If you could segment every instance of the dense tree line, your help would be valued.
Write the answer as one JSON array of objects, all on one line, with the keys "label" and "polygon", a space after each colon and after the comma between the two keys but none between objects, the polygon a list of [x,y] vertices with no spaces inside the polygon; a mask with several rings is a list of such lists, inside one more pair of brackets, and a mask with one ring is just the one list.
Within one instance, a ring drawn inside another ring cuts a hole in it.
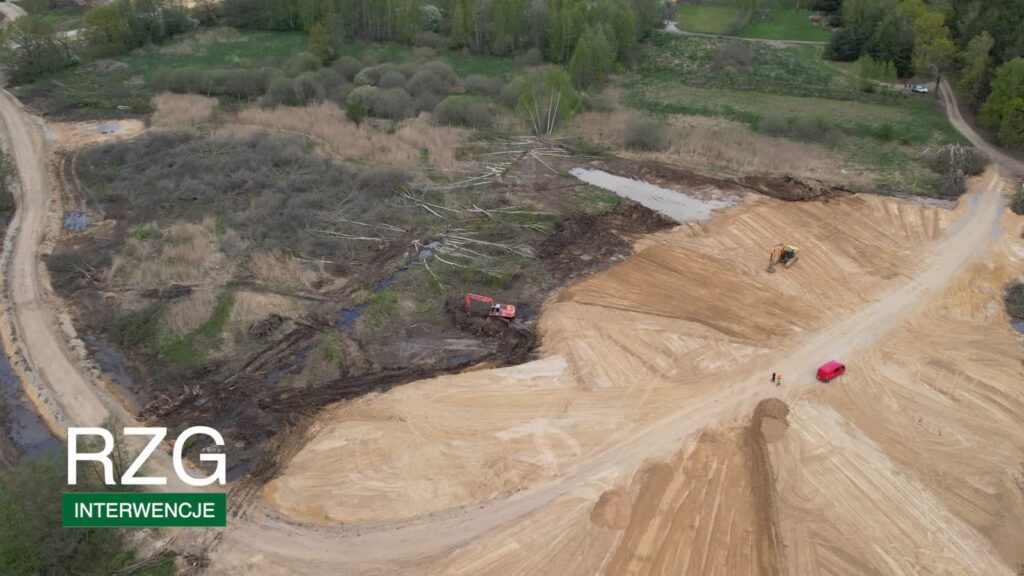
[{"label": "dense tree line", "polygon": [[898,76],[930,75],[938,79],[944,71],[954,72],[958,78],[957,87],[969,107],[978,114],[981,123],[996,131],[1003,144],[1024,147],[1024,3],[1020,0],[951,0],[947,2],[916,0],[816,0],[814,7],[830,14],[830,22],[842,27],[833,37],[828,47],[827,55],[835,60],[859,61],[858,69],[883,70],[891,63]]},{"label": "dense tree line", "polygon": [[435,44],[439,42],[451,48],[467,48],[475,52],[502,55],[518,54],[532,49],[540,51],[549,61],[569,64],[579,51],[574,68],[574,80],[580,87],[598,81],[618,61],[624,60],[638,41],[659,25],[664,15],[664,3],[660,0],[440,0],[433,3],[416,0],[225,0],[223,9],[226,20],[235,26],[266,29],[306,29],[318,38],[321,53],[330,56],[329,44],[352,40]]}]

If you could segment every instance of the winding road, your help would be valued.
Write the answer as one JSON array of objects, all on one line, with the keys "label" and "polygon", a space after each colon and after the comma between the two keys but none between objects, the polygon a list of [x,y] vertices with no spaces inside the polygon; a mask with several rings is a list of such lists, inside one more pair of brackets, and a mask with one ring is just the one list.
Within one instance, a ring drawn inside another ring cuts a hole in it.
[{"label": "winding road", "polygon": [[[637,427],[627,440],[611,445],[577,463],[567,474],[549,483],[504,499],[475,503],[409,521],[369,526],[318,527],[296,524],[282,519],[262,500],[248,516],[233,521],[224,534],[224,546],[259,551],[295,561],[295,565],[335,566],[409,559],[443,552],[533,512],[614,466],[636,466],[646,458],[671,454],[684,438],[713,423],[749,415],[757,402],[774,392],[766,390],[759,375],[749,379],[724,384],[718,391],[661,419]],[[17,348],[34,377],[25,387],[38,386],[51,401],[49,419],[60,425],[98,425],[111,415],[127,423],[133,418],[102,386],[90,377],[68,346],[49,302],[51,295],[40,255],[50,206],[57,194],[50,181],[41,124],[10,93],[0,90],[0,119],[17,167],[21,183],[7,277],[11,303],[9,320],[17,336]],[[967,212],[924,255],[916,272],[871,305],[809,337],[780,363],[792,367],[793,383],[784,394],[789,397],[814,384],[813,369],[822,357],[840,357],[876,341],[913,313],[963,269],[993,238],[1003,211],[1002,180],[993,175],[984,191],[969,199]],[[941,91],[952,124],[1004,169],[1024,174],[1024,164],[1000,152],[979,137],[961,117],[944,82]],[[158,467],[169,466],[164,452]]]}]

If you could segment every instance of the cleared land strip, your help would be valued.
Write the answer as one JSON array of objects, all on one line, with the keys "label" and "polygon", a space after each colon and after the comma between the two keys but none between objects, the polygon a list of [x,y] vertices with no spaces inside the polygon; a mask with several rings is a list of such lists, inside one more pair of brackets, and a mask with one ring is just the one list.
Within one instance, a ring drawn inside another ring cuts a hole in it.
[{"label": "cleared land strip", "polygon": [[[646,458],[670,455],[688,437],[701,429],[749,415],[759,400],[780,393],[764,385],[766,365],[749,370],[750,377],[727,383],[661,418],[642,425],[581,460],[556,479],[532,487],[510,497],[472,503],[408,520],[334,527],[320,526],[314,529],[283,519],[266,505],[225,533],[225,547],[238,552],[260,550],[274,557],[294,559],[313,566],[352,563],[371,563],[422,557],[454,548],[540,509],[610,469],[627,469],[640,465]],[[873,344],[930,301],[979,251],[990,243],[999,227],[1003,204],[1000,192],[1001,179],[991,176],[984,191],[965,198],[962,217],[951,225],[944,236],[927,249],[907,277],[871,304],[803,340],[803,344],[773,360],[773,365],[787,367],[786,397],[798,395],[802,390],[816,385],[812,372],[823,357],[840,357]]]}]

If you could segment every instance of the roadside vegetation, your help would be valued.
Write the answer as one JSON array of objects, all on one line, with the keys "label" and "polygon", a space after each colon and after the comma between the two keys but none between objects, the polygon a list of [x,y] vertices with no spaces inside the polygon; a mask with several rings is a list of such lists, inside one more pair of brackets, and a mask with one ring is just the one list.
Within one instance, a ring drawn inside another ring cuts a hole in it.
[{"label": "roadside vegetation", "polygon": [[981,3],[964,0],[953,0],[948,3],[926,3],[921,0],[822,0],[816,5],[829,14],[829,20],[841,28],[831,39],[827,52],[829,58],[849,62],[868,57],[883,66],[892,65],[900,78],[918,78],[936,82],[943,74],[955,77],[957,88],[971,110],[1002,144],[1018,148],[1024,147],[1024,12],[1015,0],[997,0]]},{"label": "roadside vegetation", "polygon": [[[129,567],[129,573],[138,576],[170,576],[175,574],[174,557],[168,556],[138,565],[127,536],[129,531],[97,528],[77,529],[63,529],[61,523],[61,494],[68,491],[63,458],[51,456],[21,462],[9,470],[0,469],[0,563],[6,576],[54,576],[72,574],[87,576],[109,576]],[[95,491],[101,489],[89,475],[83,475],[82,491]]]},{"label": "roadside vegetation", "polygon": [[[863,90],[859,79],[820,60],[820,48],[811,46],[775,47],[746,41],[662,34],[654,36],[640,48],[633,69],[624,77],[621,100],[630,107],[661,118],[672,128],[674,146],[660,157],[696,166],[709,165],[727,173],[775,171],[821,179],[857,189],[944,195],[959,187],[941,184],[946,174],[932,170],[920,158],[925,149],[957,143],[961,140],[932,101],[889,90]],[[692,120],[695,116],[715,119],[711,122]],[[611,134],[605,142],[615,142],[617,137]]]}]

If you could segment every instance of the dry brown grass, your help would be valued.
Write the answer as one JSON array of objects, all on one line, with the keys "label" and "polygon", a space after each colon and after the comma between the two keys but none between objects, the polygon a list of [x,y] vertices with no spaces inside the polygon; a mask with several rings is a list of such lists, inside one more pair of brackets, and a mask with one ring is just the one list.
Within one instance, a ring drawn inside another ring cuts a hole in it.
[{"label": "dry brown grass", "polygon": [[265,318],[272,313],[287,317],[295,317],[303,314],[303,307],[295,300],[278,294],[257,292],[239,291],[234,294],[234,303],[229,321],[229,329],[233,331],[246,330],[254,323]]},{"label": "dry brown grass", "polygon": [[[818,145],[762,135],[751,130],[747,125],[729,120],[694,116],[677,116],[670,119],[671,146],[667,151],[647,153],[625,151],[624,155],[649,159],[706,170],[736,174],[764,174],[781,173],[849,184],[857,178],[841,171],[842,160],[836,153]],[[575,117],[569,129],[572,133],[615,149],[622,148],[624,128],[635,112],[624,109],[609,113],[588,112]]]},{"label": "dry brown grass", "polygon": [[360,159],[382,164],[409,166],[419,165],[426,149],[428,163],[443,170],[452,170],[460,165],[455,155],[456,149],[466,142],[470,131],[460,128],[433,126],[427,113],[400,123],[393,135],[387,132],[387,123],[367,122],[357,125],[349,120],[343,110],[333,103],[320,103],[302,107],[280,107],[269,109],[253,107],[238,113],[238,122],[296,132],[311,136],[325,144],[331,153],[346,159]]},{"label": "dry brown grass", "polygon": [[129,239],[121,253],[114,257],[109,273],[108,279],[137,289],[162,288],[174,283],[209,286],[217,286],[224,283],[231,274],[231,265],[220,249],[214,230],[214,223],[210,221],[201,226],[188,223],[177,223],[162,229],[155,235],[143,240],[133,237]]},{"label": "dry brown grass", "polygon": [[307,290],[315,290],[326,282],[333,280],[329,274],[309,263],[292,258],[284,252],[273,250],[258,253],[250,259],[249,268],[258,281],[271,286]]},{"label": "dry brown grass", "polygon": [[169,128],[182,128],[200,125],[210,120],[214,113],[218,103],[216,99],[194,94],[161,93],[152,98],[155,109],[150,122],[154,127]]},{"label": "dry brown grass", "polygon": [[233,28],[227,27],[218,27],[200,29],[195,33],[180,40],[161,46],[158,50],[159,54],[172,55],[186,55],[204,51],[210,45],[217,42],[240,41],[247,41],[246,37]]},{"label": "dry brown grass", "polygon": [[184,335],[190,333],[204,323],[212,313],[216,302],[213,289],[208,288],[200,288],[192,292],[188,297],[177,300],[168,306],[162,320],[165,326],[173,335]]}]

